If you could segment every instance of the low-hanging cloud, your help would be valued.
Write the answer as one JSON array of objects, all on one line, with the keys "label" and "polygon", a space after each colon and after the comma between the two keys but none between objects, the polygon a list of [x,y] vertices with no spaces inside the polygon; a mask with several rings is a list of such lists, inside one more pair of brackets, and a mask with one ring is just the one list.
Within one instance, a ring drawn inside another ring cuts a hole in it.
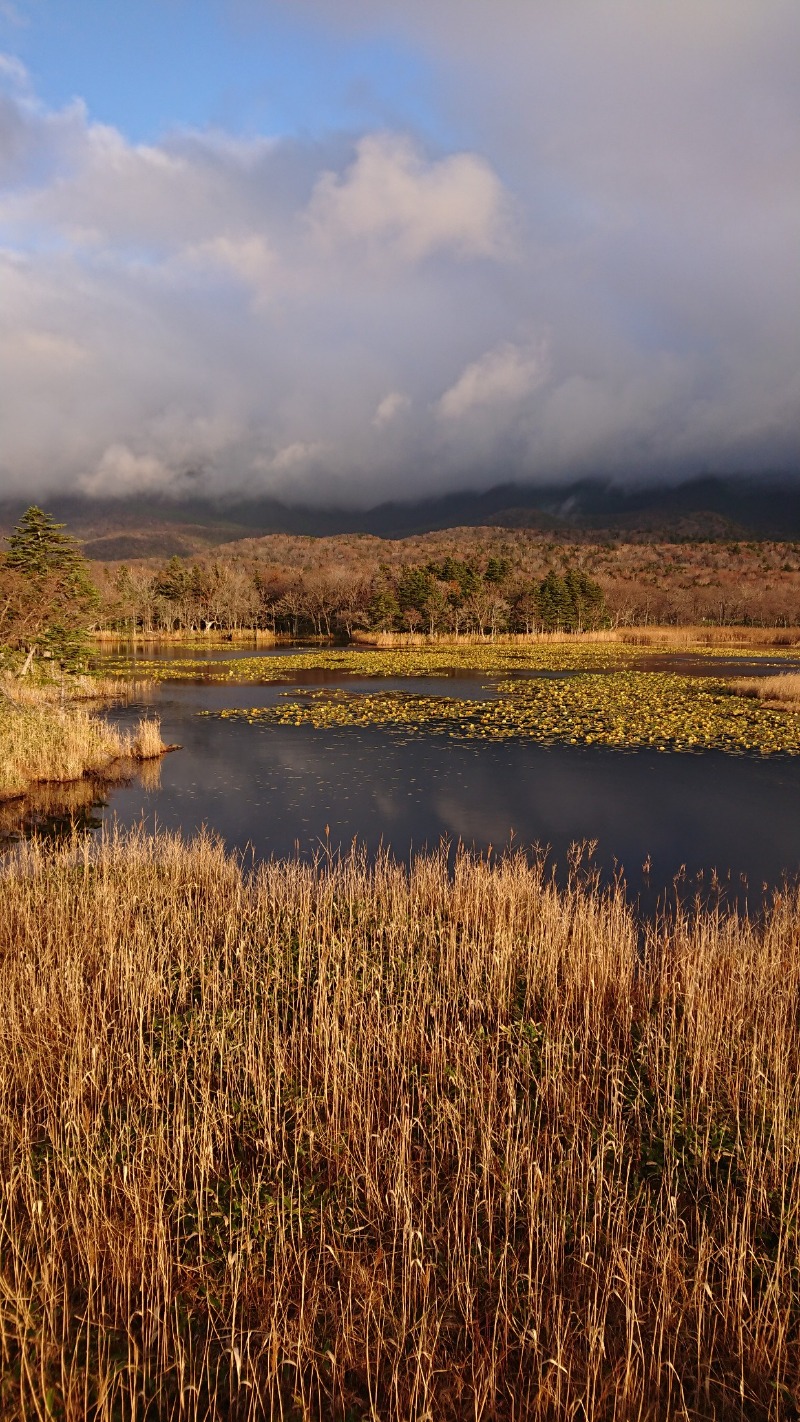
[{"label": "low-hanging cloud", "polygon": [[529,396],[547,379],[547,364],[544,350],[536,351],[525,350],[509,343],[488,352],[465,368],[456,381],[442,396],[436,405],[439,415],[447,421],[459,420],[473,413],[499,407],[507,409]]},{"label": "low-hanging cloud", "polygon": [[[93,494],[265,492],[309,502],[362,504],[511,478],[548,480],[597,473],[638,480],[714,470],[800,467],[800,289],[798,285],[798,10],[779,0],[646,7],[623,0],[590,10],[543,0],[417,4],[417,0],[345,0],[334,24],[403,26],[441,68],[443,102],[470,140],[445,152],[408,131],[337,134],[309,141],[184,132],[141,146],[93,120],[79,100],[57,112],[42,105],[13,56],[0,63],[0,484],[4,493],[81,488]],[[331,7],[296,0],[328,18]]]}]

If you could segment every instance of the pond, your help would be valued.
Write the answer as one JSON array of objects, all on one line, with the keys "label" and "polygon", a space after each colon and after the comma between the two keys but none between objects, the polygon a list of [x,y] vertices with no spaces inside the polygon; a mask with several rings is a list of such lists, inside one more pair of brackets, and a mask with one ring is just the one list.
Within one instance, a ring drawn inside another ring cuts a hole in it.
[{"label": "pond", "polygon": [[[166,680],[158,684],[149,700],[114,710],[114,719],[131,725],[146,708],[158,711],[165,741],[180,743],[182,750],[165,758],[155,784],[136,782],[107,791],[94,809],[94,824],[144,825],[191,835],[204,826],[221,835],[229,847],[262,857],[312,853],[324,846],[346,850],[355,839],[373,852],[382,845],[401,858],[446,839],[485,851],[514,845],[546,848],[563,875],[572,843],[596,840],[594,860],[606,880],[622,871],[631,894],[647,909],[677,888],[683,898],[722,891],[726,901],[758,908],[765,893],[800,870],[800,757],[665,753],[647,749],[634,752],[594,745],[538,745],[518,740],[470,742],[419,731],[407,736],[380,727],[280,725],[219,717],[220,709],[275,707],[287,696],[287,685]],[[484,700],[497,695],[486,674],[461,670],[458,675],[380,679],[380,690]],[[341,686],[341,673],[320,669],[293,674],[292,688]],[[375,691],[377,681],[352,675],[346,680],[349,692]]]},{"label": "pond", "polygon": [[[57,833],[73,822],[93,831],[113,824],[194,833],[205,827],[221,836],[230,848],[260,858],[347,849],[355,840],[372,852],[383,846],[401,858],[445,840],[484,852],[510,846],[545,850],[563,880],[572,844],[596,841],[592,862],[606,881],[623,873],[630,895],[648,912],[666,897],[716,899],[757,910],[766,894],[800,871],[800,756],[732,755],[713,750],[693,754],[597,745],[537,744],[525,739],[469,740],[426,729],[361,725],[278,724],[255,717],[219,716],[222,710],[269,710],[328,689],[363,695],[379,691],[487,704],[501,696],[502,679],[475,668],[404,677],[357,675],[370,666],[369,658],[354,651],[349,677],[338,667],[295,667],[283,682],[209,680],[221,661],[240,652],[227,650],[210,655],[206,669],[174,681],[169,670],[174,648],[161,658],[166,675],[141,700],[110,710],[109,717],[129,727],[147,710],[160,715],[164,740],[182,747],[126,784],[73,786],[60,815],[55,787],[41,795],[35,823],[46,832]],[[628,664],[706,676],[724,671],[720,659],[680,657]],[[725,671],[759,673],[777,668],[764,658],[725,661]],[[539,676],[576,674],[540,669]],[[291,648],[265,654],[283,658]]]}]

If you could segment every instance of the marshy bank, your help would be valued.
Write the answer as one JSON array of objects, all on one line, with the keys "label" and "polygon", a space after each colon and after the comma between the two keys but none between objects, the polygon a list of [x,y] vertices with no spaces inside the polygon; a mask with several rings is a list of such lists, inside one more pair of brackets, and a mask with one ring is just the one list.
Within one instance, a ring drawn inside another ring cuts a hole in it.
[{"label": "marshy bank", "polygon": [[134,731],[122,731],[79,703],[124,698],[133,689],[114,679],[103,682],[84,677],[70,679],[62,683],[29,683],[6,675],[0,683],[0,801],[24,797],[34,785],[45,783],[69,783],[89,776],[104,777],[131,762],[140,762],[161,757],[169,748],[162,743],[159,720],[150,714],[142,717]]},{"label": "marshy bank", "polygon": [[779,892],[759,923],[733,913],[678,915],[650,925],[643,936],[619,889],[602,892],[577,864],[565,890],[523,857],[421,856],[403,866],[382,855],[268,863],[249,875],[217,843],[135,835],[48,849],[39,841],[20,846],[0,874],[0,992],[6,1007],[0,1050],[3,1417],[467,1418],[796,1417],[800,1377],[797,1224],[800,1213],[800,960],[797,950],[798,890]]}]

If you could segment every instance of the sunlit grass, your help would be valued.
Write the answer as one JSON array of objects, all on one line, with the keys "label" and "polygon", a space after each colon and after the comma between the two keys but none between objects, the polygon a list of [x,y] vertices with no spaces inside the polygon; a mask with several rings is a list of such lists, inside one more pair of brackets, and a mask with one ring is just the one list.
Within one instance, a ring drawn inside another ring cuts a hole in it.
[{"label": "sunlit grass", "polygon": [[3,1417],[380,1419],[775,1418],[796,1416],[800,1325],[797,1236],[800,1202],[800,966],[797,891],[780,894],[761,923],[716,913],[638,928],[620,890],[603,894],[577,874],[563,892],[520,854],[498,862],[433,854],[405,866],[360,857],[266,865],[249,878],[216,845],[136,836],[97,843],[76,841],[53,856],[40,844],[23,845],[0,876],[0,1302]]},{"label": "sunlit grass", "polygon": [[82,674],[70,674],[61,679],[44,676],[21,678],[9,672],[1,672],[0,677],[0,700],[10,701],[13,705],[21,707],[38,707],[78,701],[90,701],[105,702],[127,700],[147,690],[150,684],[148,680],[126,676],[124,680],[115,675],[93,676]]},{"label": "sunlit grass", "polygon": [[87,776],[103,775],[122,759],[142,760],[162,755],[166,748],[161,741],[159,721],[154,717],[143,718],[134,732],[126,733],[67,698],[63,704],[52,687],[5,682],[0,695],[0,799],[23,796],[32,785],[43,782],[72,782]]},{"label": "sunlit grass", "polygon": [[800,709],[800,673],[781,673],[757,678],[740,678],[732,680],[729,684],[732,690],[738,695],[756,697],[770,705],[788,707],[792,709]]}]

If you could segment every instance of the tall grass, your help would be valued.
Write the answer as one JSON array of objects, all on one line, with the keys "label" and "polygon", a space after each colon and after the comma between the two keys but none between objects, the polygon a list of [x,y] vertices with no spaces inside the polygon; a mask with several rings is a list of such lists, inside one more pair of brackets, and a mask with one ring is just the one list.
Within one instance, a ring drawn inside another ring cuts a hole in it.
[{"label": "tall grass", "polygon": [[139,760],[161,755],[166,748],[161,741],[158,719],[151,717],[143,718],[133,734],[121,730],[79,706],[54,704],[48,696],[37,698],[35,693],[26,692],[20,701],[11,701],[7,696],[0,700],[0,800],[23,796],[33,784],[44,782],[71,782],[86,776],[106,774],[123,759]]},{"label": "tall grass", "polygon": [[769,704],[796,709],[800,703],[800,673],[779,673],[761,677],[739,678],[728,682],[731,688],[736,694],[755,697]]},{"label": "tall grass", "polygon": [[17,707],[36,707],[77,702],[125,702],[152,689],[153,682],[131,678],[91,676],[77,673],[70,674],[61,680],[42,678],[23,679],[9,672],[0,672],[0,704],[5,703]]},{"label": "tall grass", "polygon": [[455,635],[450,633],[388,632],[354,631],[352,639],[354,643],[385,648],[460,645],[483,645],[508,646],[556,643],[620,643],[624,645],[676,649],[727,647],[800,647],[800,628],[701,625],[623,627],[580,632],[497,633],[493,639],[487,634],[472,633]]},{"label": "tall grass", "polygon": [[763,923],[715,912],[653,925],[641,936],[619,888],[603,894],[576,874],[562,892],[520,855],[495,863],[441,852],[404,865],[360,856],[266,865],[249,876],[214,843],[132,835],[50,851],[32,842],[6,862],[0,883],[0,1329],[2,1417],[467,1419],[794,1418],[799,1375],[800,967],[797,890],[778,895]]},{"label": "tall grass", "polygon": [[458,634],[381,631],[354,631],[351,639],[354,644],[382,648],[413,648],[463,646],[526,646],[552,643],[557,644],[596,643],[615,642],[621,640],[618,632],[612,629],[600,629],[595,631],[572,632],[547,632],[513,633],[499,632],[494,635],[474,632]]},{"label": "tall grass", "polygon": [[694,646],[705,647],[728,647],[732,649],[752,647],[775,647],[787,648],[800,646],[800,627],[767,627],[697,624],[696,625],[650,626],[646,628],[620,628],[617,633],[618,640],[629,645],[659,647],[690,648]]}]

